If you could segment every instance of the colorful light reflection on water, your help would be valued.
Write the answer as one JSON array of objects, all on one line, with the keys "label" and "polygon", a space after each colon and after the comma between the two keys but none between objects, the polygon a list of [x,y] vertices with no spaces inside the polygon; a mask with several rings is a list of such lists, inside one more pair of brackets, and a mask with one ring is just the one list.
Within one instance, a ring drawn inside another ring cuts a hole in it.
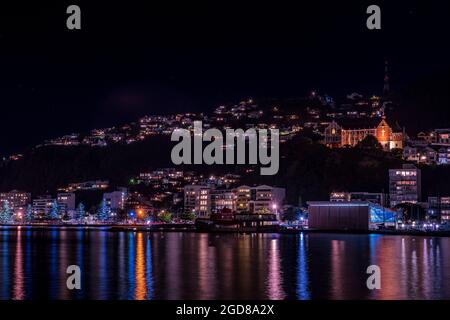
[{"label": "colorful light reflection on water", "polygon": [[[43,230],[27,228],[9,229],[0,227],[0,299],[182,299],[415,299],[450,299],[450,238],[374,235],[312,234],[287,235],[267,234],[232,234],[115,232],[83,229],[71,230],[61,229]],[[382,290],[369,291],[366,286],[366,267],[372,264],[378,264],[382,271]],[[69,291],[66,287],[66,267],[74,264],[79,265],[82,271],[82,290]]]}]

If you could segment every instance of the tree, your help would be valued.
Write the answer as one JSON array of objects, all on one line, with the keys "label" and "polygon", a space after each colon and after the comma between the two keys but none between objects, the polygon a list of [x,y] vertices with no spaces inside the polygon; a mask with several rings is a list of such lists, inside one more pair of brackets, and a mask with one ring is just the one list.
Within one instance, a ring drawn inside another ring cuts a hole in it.
[{"label": "tree", "polygon": [[170,223],[172,219],[172,214],[168,212],[163,211],[163,212],[160,213],[158,217],[161,221],[166,223]]},{"label": "tree", "polygon": [[376,137],[372,135],[368,135],[356,145],[357,148],[373,150],[382,150],[383,148]]},{"label": "tree", "polygon": [[25,222],[29,223],[33,221],[33,215],[32,206],[29,204],[26,209],[25,214]]},{"label": "tree", "polygon": [[107,204],[105,199],[103,199],[100,204],[96,213],[97,219],[98,220],[104,222],[108,220],[109,220],[110,210],[110,209]]},{"label": "tree", "polygon": [[48,219],[51,220],[57,220],[59,217],[59,211],[58,204],[56,200],[55,199],[52,203],[50,210],[48,212]]},{"label": "tree", "polygon": [[195,213],[194,213],[190,211],[186,211],[188,212],[183,212],[180,217],[183,220],[191,221],[195,220],[196,216]]},{"label": "tree", "polygon": [[83,204],[83,203],[80,202],[76,210],[76,212],[75,217],[74,217],[77,222],[80,222],[84,219],[85,215],[85,208]]},{"label": "tree", "polygon": [[403,150],[398,148],[394,148],[393,150],[392,148],[390,152],[392,157],[397,159],[402,160],[403,158]]},{"label": "tree", "polygon": [[2,224],[6,224],[11,222],[12,215],[12,211],[10,207],[9,206],[7,201],[4,201],[2,207],[0,211],[0,223]]}]

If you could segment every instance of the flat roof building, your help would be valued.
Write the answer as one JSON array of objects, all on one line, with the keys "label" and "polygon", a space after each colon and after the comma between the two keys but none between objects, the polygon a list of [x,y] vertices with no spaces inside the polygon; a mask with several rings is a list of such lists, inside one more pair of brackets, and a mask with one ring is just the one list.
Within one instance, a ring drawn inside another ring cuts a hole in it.
[{"label": "flat roof building", "polygon": [[428,197],[428,216],[437,220],[443,223],[447,223],[450,222],[450,196],[442,197],[434,196],[436,197]]},{"label": "flat roof building", "polygon": [[406,203],[410,203],[414,204],[419,202],[421,198],[421,170],[410,164],[404,164],[402,169],[389,169],[389,186],[390,206],[394,207],[399,204]]},{"label": "flat roof building", "polygon": [[0,193],[0,204],[4,202],[7,202],[11,209],[14,209],[20,207],[26,207],[31,201],[31,194],[29,193],[15,190],[11,190],[13,191]]},{"label": "flat roof building", "polygon": [[345,230],[362,231],[375,230],[382,226],[395,226],[397,213],[394,211],[370,202],[354,201],[330,202],[332,201],[319,201],[317,202],[308,202],[309,208],[308,221],[310,229],[325,230]]}]

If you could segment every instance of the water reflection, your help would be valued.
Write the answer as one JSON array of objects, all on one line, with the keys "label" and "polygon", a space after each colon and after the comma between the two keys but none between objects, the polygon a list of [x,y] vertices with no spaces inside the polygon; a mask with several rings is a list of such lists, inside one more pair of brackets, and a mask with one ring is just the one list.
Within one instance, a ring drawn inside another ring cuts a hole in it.
[{"label": "water reflection", "polygon": [[145,260],[145,256],[143,240],[143,234],[139,233],[137,236],[137,240],[136,265],[136,269],[135,273],[136,279],[135,278],[136,283],[135,294],[135,300],[145,300],[147,291],[146,285]]},{"label": "water reflection", "polygon": [[17,300],[21,300],[25,298],[24,281],[23,259],[22,248],[22,231],[20,228],[17,230],[15,258],[14,269],[14,278],[13,295],[12,299]]},{"label": "water reflection", "polygon": [[[94,230],[84,229],[70,230],[60,229],[44,230],[25,228],[0,228],[0,299],[137,299],[336,299],[450,299],[450,238],[441,238],[373,235],[311,234],[288,235],[256,234],[247,235],[226,234],[111,232],[106,230]],[[80,266],[82,273],[82,290],[68,290],[66,286],[67,275],[66,268],[73,264]],[[366,288],[367,267],[374,264],[379,265],[382,273],[381,290],[370,290]]]},{"label": "water reflection", "polygon": [[274,300],[282,300],[285,296],[282,285],[282,272],[280,269],[281,258],[279,252],[279,239],[272,239],[269,246],[268,253],[268,272],[267,276],[268,280],[267,295],[269,299]]},{"label": "water reflection", "polygon": [[310,287],[308,273],[309,275],[308,262],[307,249],[307,245],[304,239],[304,235],[303,233],[297,238],[298,252],[298,264],[296,272],[297,276],[297,286],[296,291],[297,295],[297,299],[302,300],[306,300],[310,299]]}]

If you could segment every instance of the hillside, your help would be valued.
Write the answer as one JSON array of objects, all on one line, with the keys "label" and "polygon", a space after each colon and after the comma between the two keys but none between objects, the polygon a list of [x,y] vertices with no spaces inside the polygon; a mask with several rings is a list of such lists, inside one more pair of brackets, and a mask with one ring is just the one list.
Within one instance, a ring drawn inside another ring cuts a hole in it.
[{"label": "hillside", "polygon": [[[13,189],[25,190],[37,195],[47,192],[55,192],[57,187],[64,186],[71,182],[99,179],[108,179],[112,186],[126,186],[130,178],[144,171],[161,167],[173,166],[170,159],[170,151],[173,144],[167,136],[148,138],[144,141],[128,145],[114,145],[103,148],[75,147],[51,147],[39,148],[29,152],[20,160],[8,162],[0,168],[1,191],[7,191]],[[388,169],[400,167],[403,161],[394,155],[375,149],[330,149],[305,137],[298,137],[281,146],[280,170],[276,176],[259,176],[259,169],[250,175],[243,176],[242,183],[254,184],[261,183],[286,187],[288,202],[296,204],[300,198],[302,202],[313,200],[327,200],[330,192],[338,190],[380,192],[388,192]],[[450,167],[422,167],[423,197],[430,195],[450,195]],[[237,172],[248,166],[204,166],[190,165],[182,168],[205,173]]]}]

